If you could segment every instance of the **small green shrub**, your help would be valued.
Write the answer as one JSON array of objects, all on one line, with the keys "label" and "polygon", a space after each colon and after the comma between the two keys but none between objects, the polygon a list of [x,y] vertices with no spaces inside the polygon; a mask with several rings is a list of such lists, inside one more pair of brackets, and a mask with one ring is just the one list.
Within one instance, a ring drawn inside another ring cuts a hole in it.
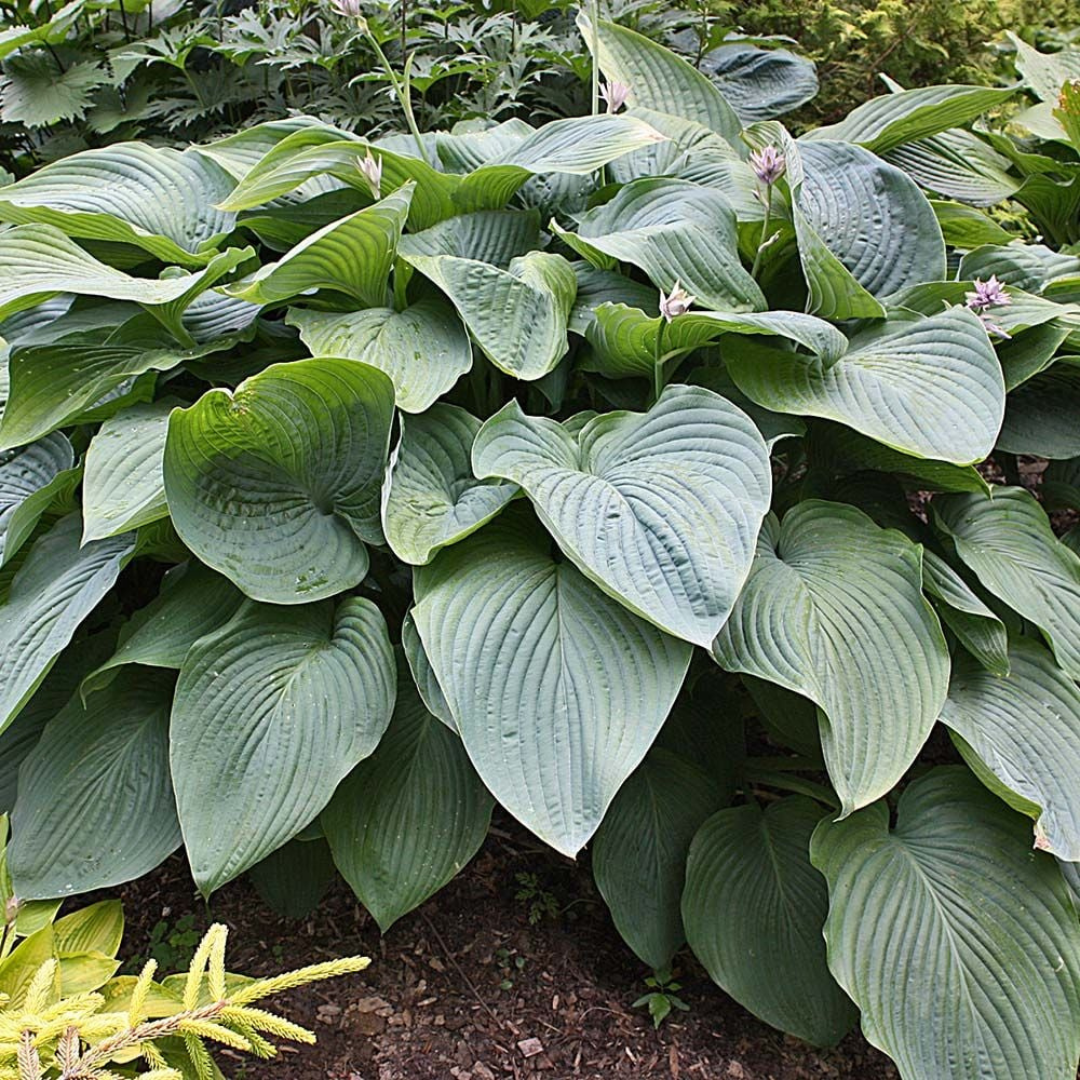
[{"label": "small green shrub", "polygon": [[[598,58],[589,94],[611,110],[532,126],[521,119],[455,128],[365,137],[302,117],[272,121],[178,151],[133,142],[72,155],[0,191],[0,330],[7,350],[0,431],[0,791],[13,813],[7,866],[18,894],[41,903],[144,875],[182,846],[205,896],[249,871],[280,911],[304,912],[339,871],[384,931],[447,883],[480,849],[496,802],[556,851],[572,858],[589,844],[597,887],[629,947],[656,973],[687,943],[719,985],[766,1022],[815,1044],[834,1044],[858,1022],[908,1080],[1074,1079],[1080,1052],[1080,688],[1080,533],[1055,534],[1048,511],[1080,511],[1080,151],[1074,114],[1080,50],[1045,54],[1014,42],[1025,89],[959,85],[898,89],[796,139],[777,119],[744,119],[791,105],[754,63],[727,91],[647,36],[581,15],[581,38]],[[1023,484],[1034,458],[1047,461],[1039,499]],[[1023,101],[1000,131],[982,118]],[[1005,206],[1023,238],[985,211]]]}]

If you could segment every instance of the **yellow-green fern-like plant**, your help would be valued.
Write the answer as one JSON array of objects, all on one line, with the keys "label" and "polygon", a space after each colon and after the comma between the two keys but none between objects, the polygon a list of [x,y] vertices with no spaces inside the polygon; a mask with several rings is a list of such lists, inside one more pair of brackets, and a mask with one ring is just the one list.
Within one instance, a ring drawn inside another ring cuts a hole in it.
[{"label": "yellow-green fern-like plant", "polygon": [[147,1080],[222,1080],[210,1047],[217,1045],[265,1059],[276,1054],[275,1039],[314,1044],[315,1033],[257,1005],[270,996],[315,982],[361,971],[369,965],[368,958],[352,957],[317,964],[272,977],[252,980],[226,973],[227,927],[216,923],[207,931],[186,973],[157,980],[157,963],[151,959],[138,975],[109,978],[97,988],[86,989],[86,963],[66,968],[64,956],[44,955],[29,936],[0,967],[0,978],[8,987],[0,1002],[0,1080],[122,1080],[137,1076]]}]

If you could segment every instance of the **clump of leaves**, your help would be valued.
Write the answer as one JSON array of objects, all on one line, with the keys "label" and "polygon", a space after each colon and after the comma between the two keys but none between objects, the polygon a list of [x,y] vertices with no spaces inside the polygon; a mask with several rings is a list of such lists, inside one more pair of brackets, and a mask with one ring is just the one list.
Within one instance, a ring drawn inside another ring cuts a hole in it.
[{"label": "clump of leaves", "polygon": [[[338,871],[384,930],[447,883],[480,849],[496,802],[550,847],[571,858],[590,846],[594,878],[621,935],[651,971],[666,969],[685,942],[723,989],[768,1023],[815,1044],[832,1045],[857,1023],[915,1080],[995,1074],[1073,1080],[1080,1051],[1080,931],[1072,891],[1080,858],[1080,541],[1054,532],[1047,509],[1080,509],[1080,260],[1072,236],[1080,154],[1058,112],[1075,53],[1017,52],[1028,106],[999,131],[981,121],[1021,90],[957,84],[896,90],[796,139],[778,120],[749,118],[785,106],[768,87],[740,110],[693,64],[621,24],[581,17],[581,38],[596,56],[589,116],[374,136],[294,116],[178,151],[134,142],[73,155],[0,191],[0,329],[7,351],[0,435],[0,795],[13,810],[7,865],[18,895],[42,902],[146,874],[182,845],[204,895],[248,872],[281,911],[306,912]],[[1044,241],[1017,240],[984,211],[1005,201]],[[1030,491],[1029,458],[1049,462]]]},{"label": "clump of leaves", "polygon": [[558,900],[552,892],[542,886],[537,875],[533,873],[524,872],[514,875],[519,888],[515,891],[515,900],[527,906],[527,917],[530,925],[537,925],[545,919],[555,920],[559,917],[561,910]]},{"label": "clump of leaves", "polygon": [[633,1008],[647,1007],[655,1028],[659,1028],[670,1015],[673,1009],[685,1012],[690,1011],[690,1006],[676,995],[682,988],[681,983],[675,980],[670,967],[655,972],[644,980],[646,986],[651,988],[649,992],[638,998],[633,1004]]}]

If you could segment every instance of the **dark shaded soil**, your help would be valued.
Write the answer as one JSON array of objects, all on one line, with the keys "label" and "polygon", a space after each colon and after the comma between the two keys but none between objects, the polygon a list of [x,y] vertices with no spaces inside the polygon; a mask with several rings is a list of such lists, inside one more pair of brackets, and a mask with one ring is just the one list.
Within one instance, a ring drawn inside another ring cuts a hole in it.
[{"label": "dark shaded soil", "polygon": [[[817,1051],[762,1025],[721,992],[685,951],[676,961],[682,999],[691,1006],[656,1031],[644,1011],[630,1006],[644,991],[645,969],[621,942],[594,888],[586,861],[575,864],[541,847],[511,821],[500,819],[479,856],[459,877],[422,908],[399,921],[385,937],[340,880],[311,918],[293,923],[272,914],[246,882],[234,883],[215,896],[209,916],[231,926],[230,969],[256,975],[346,954],[362,953],[374,960],[366,973],[292,994],[278,1002],[290,1016],[317,1031],[318,1046],[285,1051],[270,1064],[221,1058],[230,1080],[482,1080],[507,1077],[580,1078],[666,1078],[698,1080],[896,1080],[895,1068],[855,1033],[834,1051]],[[194,912],[199,930],[209,918],[178,855],[155,874],[122,890],[128,919],[126,955],[145,953],[152,925]],[[560,912],[530,923],[530,901],[517,898],[522,873],[533,874]]]}]

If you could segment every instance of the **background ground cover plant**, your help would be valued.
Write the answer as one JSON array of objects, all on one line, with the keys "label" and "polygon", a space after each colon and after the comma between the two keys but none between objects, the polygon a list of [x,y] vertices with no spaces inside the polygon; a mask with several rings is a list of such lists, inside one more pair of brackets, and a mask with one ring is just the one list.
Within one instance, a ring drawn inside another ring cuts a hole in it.
[{"label": "background ground cover plant", "polygon": [[[630,948],[659,972],[686,941],[723,989],[769,1023],[816,1044],[833,1044],[858,1021],[907,1077],[1074,1076],[1077,1065],[1076,911],[1080,555],[1018,479],[1020,456],[1050,459],[1043,490],[1050,510],[1077,510],[1078,128],[1076,53],[1016,49],[1027,96],[1007,131],[978,127],[979,117],[1020,97],[1015,87],[934,86],[890,93],[796,139],[773,119],[759,77],[744,79],[741,116],[711,79],[645,36],[580,15],[581,39],[596,53],[614,111],[532,126],[521,120],[370,139],[305,118],[274,121],[180,151],[132,142],[73,155],[0,190],[0,330],[8,349],[0,426],[4,600],[0,637],[0,785],[14,825],[7,863],[19,896],[43,900],[115,885],[149,871],[182,844],[205,895],[246,871],[279,903],[304,911],[338,870],[384,929],[436,891],[478,850],[495,800],[556,850],[572,856],[590,842],[597,884]],[[1029,242],[984,211],[1007,202]]]}]

